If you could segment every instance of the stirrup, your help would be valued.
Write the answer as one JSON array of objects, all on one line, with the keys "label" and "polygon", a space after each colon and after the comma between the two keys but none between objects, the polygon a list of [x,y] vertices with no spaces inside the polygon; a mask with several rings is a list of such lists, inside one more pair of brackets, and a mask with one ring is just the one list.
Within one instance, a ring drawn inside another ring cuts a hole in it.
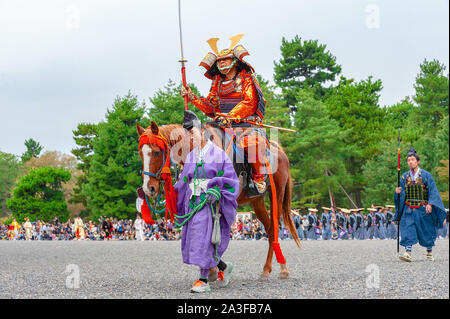
[{"label": "stirrup", "polygon": [[260,191],[261,187],[261,185],[257,186],[257,182],[250,178],[247,187],[246,192],[248,197],[251,198],[259,196],[265,193],[265,192],[267,188],[266,183],[267,182],[263,181],[264,185],[264,190],[262,191]]}]

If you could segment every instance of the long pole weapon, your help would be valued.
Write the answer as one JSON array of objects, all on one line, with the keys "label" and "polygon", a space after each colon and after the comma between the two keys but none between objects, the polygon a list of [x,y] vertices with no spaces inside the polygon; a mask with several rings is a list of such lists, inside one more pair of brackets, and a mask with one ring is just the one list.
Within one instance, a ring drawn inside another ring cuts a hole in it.
[{"label": "long pole weapon", "polygon": [[[186,73],[185,62],[187,62],[188,61],[184,59],[183,46],[182,37],[181,18],[181,7],[180,0],[178,0],[178,7],[179,27],[180,42],[181,54],[181,60],[178,61],[182,64],[181,65],[182,83],[185,88],[186,86]],[[187,95],[185,95],[184,98],[185,110],[188,110],[188,105],[189,99]]]},{"label": "long pole weapon", "polygon": [[[400,221],[402,212],[400,211],[400,194],[397,194],[397,201],[396,205],[398,210],[399,210],[397,213],[398,217],[397,236],[397,253],[399,253],[399,249],[400,225]],[[401,141],[400,136],[400,129],[399,127],[398,142],[398,155],[397,182],[397,187],[400,187],[400,159],[400,145]]]},{"label": "long pole weapon", "polygon": [[227,114],[220,113],[216,113],[217,116],[220,116],[228,118],[235,121],[237,123],[241,122],[256,125],[262,127],[270,128],[274,128],[279,130],[284,131],[296,133],[297,132],[296,130],[279,127],[262,123],[261,121],[253,121],[237,118],[231,116]]}]

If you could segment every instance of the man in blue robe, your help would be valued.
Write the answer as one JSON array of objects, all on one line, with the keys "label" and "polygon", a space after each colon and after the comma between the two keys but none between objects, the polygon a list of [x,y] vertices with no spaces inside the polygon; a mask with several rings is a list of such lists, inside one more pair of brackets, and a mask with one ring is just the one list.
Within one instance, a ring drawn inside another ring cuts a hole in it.
[{"label": "man in blue robe", "polygon": [[299,214],[299,210],[292,210],[293,215],[294,215],[293,219],[294,223],[298,236],[301,240],[305,239],[303,228],[301,215]]},{"label": "man in blue robe", "polygon": [[378,210],[374,208],[368,208],[367,210],[370,212],[368,216],[367,217],[367,238],[371,240],[375,238],[375,233],[376,223],[375,212]]},{"label": "man in blue robe", "polygon": [[337,233],[338,231],[339,239],[343,240],[348,239],[347,223],[347,219],[344,215],[344,212],[350,212],[345,208],[338,208],[338,212],[336,215]]},{"label": "man in blue robe", "polygon": [[405,247],[405,253],[399,256],[400,260],[411,262],[412,258],[411,254],[412,246],[418,243],[425,248],[427,252],[426,256],[427,260],[433,261],[432,247],[435,245],[435,241],[437,237],[436,229],[441,228],[446,217],[445,209],[441,198],[432,175],[419,167],[420,162],[420,158],[413,147],[408,152],[407,159],[407,163],[410,170],[404,173],[400,180],[400,186],[395,189],[394,199],[396,204],[396,212],[394,219],[397,223],[400,218],[400,245]]},{"label": "man in blue robe", "polygon": [[356,213],[358,210],[358,208],[354,209],[350,209],[349,224],[349,232],[351,233],[351,237],[352,239],[356,239],[355,236],[356,236],[355,231],[356,233]]},{"label": "man in blue robe", "polygon": [[358,208],[355,215],[356,222],[355,220],[354,234],[354,238],[360,240],[366,239],[365,238],[364,229],[365,231],[364,223],[364,219],[362,213],[364,209],[365,208]]},{"label": "man in blue robe", "polygon": [[331,225],[330,220],[331,222],[331,216],[330,214],[331,208],[326,207],[322,207],[323,211],[321,218],[322,228],[322,239],[325,240],[330,240],[331,238]]},{"label": "man in blue robe", "polygon": [[316,215],[316,214],[318,210],[314,208],[308,208],[309,213],[307,216],[307,217],[309,224],[307,228],[307,236],[306,236],[308,240],[317,240],[319,237],[316,232],[316,228],[318,225],[318,219]]},{"label": "man in blue robe", "polygon": [[396,239],[397,235],[397,231],[395,223],[393,222],[394,216],[394,215],[392,212],[393,208],[395,208],[395,206],[393,205],[386,205],[386,237],[389,239]]},{"label": "man in blue robe", "polygon": [[384,220],[382,212],[383,207],[379,206],[376,206],[378,207],[374,207],[378,210],[375,213],[375,224],[374,237],[377,239],[385,239],[384,222]]}]

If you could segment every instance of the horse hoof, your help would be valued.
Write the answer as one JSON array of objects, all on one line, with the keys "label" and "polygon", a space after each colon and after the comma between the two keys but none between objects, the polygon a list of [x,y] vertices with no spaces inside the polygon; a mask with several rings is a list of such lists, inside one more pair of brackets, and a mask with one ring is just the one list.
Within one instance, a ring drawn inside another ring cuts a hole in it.
[{"label": "horse hoof", "polygon": [[262,281],[269,281],[270,276],[267,274],[263,274],[263,273],[259,276],[259,280]]},{"label": "horse hoof", "polygon": [[288,279],[290,276],[289,272],[280,272],[279,277],[279,279]]}]

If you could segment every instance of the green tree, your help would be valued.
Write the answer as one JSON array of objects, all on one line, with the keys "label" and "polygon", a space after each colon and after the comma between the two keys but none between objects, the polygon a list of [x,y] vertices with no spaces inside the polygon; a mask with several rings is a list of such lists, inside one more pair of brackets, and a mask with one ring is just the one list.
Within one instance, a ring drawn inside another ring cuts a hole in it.
[{"label": "green tree", "polygon": [[64,199],[64,193],[62,189],[62,184],[70,180],[71,176],[70,172],[64,169],[49,167],[44,167],[36,169],[32,169],[29,174],[22,177],[13,191],[13,196],[7,202],[8,208],[12,211],[13,215],[20,223],[27,217],[31,220],[37,218],[44,221],[48,221],[54,218],[54,216],[58,216],[61,221],[66,221],[69,213],[67,209],[67,205]]},{"label": "green tree", "polygon": [[350,183],[350,179],[343,161],[344,155],[353,151],[345,143],[348,134],[346,130],[340,128],[337,121],[331,118],[324,103],[315,99],[312,90],[299,90],[296,98],[298,102],[296,106],[298,110],[294,116],[295,127],[299,128],[298,132],[293,134],[294,140],[287,147],[291,164],[291,174],[295,182],[296,197],[294,201],[294,206],[303,205],[309,206],[330,205],[329,196],[330,189],[333,193],[340,193],[340,185]]},{"label": "green tree", "polygon": [[90,158],[90,165],[86,183],[82,185],[82,195],[86,196],[88,207],[91,211],[90,218],[97,218],[102,215],[112,216],[119,218],[134,218],[136,213],[135,203],[136,199],[136,190],[142,182],[141,174],[142,164],[138,150],[138,136],[136,130],[136,123],[145,126],[149,124],[149,120],[144,118],[146,108],[144,103],[139,103],[136,96],[129,93],[125,96],[116,98],[111,110],[108,109],[105,122],[98,124],[97,131],[98,136],[93,139],[93,154]]},{"label": "green tree", "polygon": [[293,40],[289,41],[283,37],[281,47],[281,59],[274,63],[274,78],[275,82],[281,89],[288,105],[295,113],[296,98],[298,89],[312,88],[317,98],[325,95],[328,89],[326,87],[327,83],[335,80],[337,75],[341,74],[341,66],[336,63],[336,58],[328,51],[326,51],[326,45],[318,43],[318,40],[307,40],[303,41],[298,35]]},{"label": "green tree", "polygon": [[[445,116],[449,114],[449,76],[444,74],[446,67],[437,60],[429,61],[425,60],[420,66],[420,71],[416,78],[414,87],[416,92],[414,100],[419,107],[417,113],[419,121],[421,121],[423,126],[425,125],[430,129],[434,131],[441,119]],[[427,123],[431,124],[428,126]]]},{"label": "green tree", "polygon": [[343,129],[350,131],[345,140],[346,144],[354,148],[353,152],[346,153],[342,160],[346,163],[347,169],[352,178],[352,185],[346,189],[353,193],[357,205],[361,205],[361,192],[365,185],[362,170],[363,165],[379,151],[379,143],[383,140],[390,139],[390,131],[385,129],[385,118],[386,110],[380,107],[378,102],[382,85],[381,80],[373,81],[371,76],[366,80],[358,82],[341,77],[339,85],[333,89],[333,92],[325,102],[327,104],[330,116],[337,121],[339,126]]},{"label": "green tree", "polygon": [[2,152],[0,150],[0,217],[6,217],[10,212],[7,207],[6,202],[11,196],[11,191],[16,182],[17,179],[20,174],[21,170],[21,163],[16,155]]},{"label": "green tree", "polygon": [[94,140],[98,135],[98,124],[88,123],[78,123],[77,129],[73,131],[74,140],[78,147],[71,150],[72,153],[78,161],[77,168],[83,173],[76,177],[76,185],[73,191],[72,197],[69,199],[70,203],[81,203],[84,207],[81,213],[82,217],[88,216],[90,212],[88,208],[86,195],[82,191],[82,186],[87,183],[87,178],[89,171],[91,158],[93,155],[93,146]]},{"label": "green tree", "polygon": [[[162,89],[158,90],[154,96],[149,100],[152,104],[148,111],[148,117],[156,122],[159,126],[176,123],[181,124],[183,120],[185,107],[184,104],[184,99],[180,96],[181,84],[177,86],[175,82],[169,80],[167,85]],[[189,104],[189,110],[193,111],[199,118],[203,122],[210,121],[210,119],[204,115],[201,111],[191,104]],[[194,93],[198,96],[200,95],[197,89],[193,84],[189,84]]]},{"label": "green tree", "polygon": [[25,140],[25,145],[27,149],[27,150],[22,154],[21,159],[24,164],[26,162],[33,157],[38,157],[41,152],[43,148],[39,143],[31,138],[27,140]]},{"label": "green tree", "polygon": [[[394,191],[397,186],[398,145],[398,141],[394,139],[387,141],[382,141],[379,146],[379,151],[374,154],[364,165],[362,169],[364,178],[366,182],[363,193],[362,200],[364,207],[371,207],[371,204],[379,205],[383,206],[387,204],[393,204],[394,200]],[[401,165],[402,169],[401,173],[406,170],[404,165],[408,147],[409,145],[401,144]]]},{"label": "green tree", "polygon": [[73,138],[78,147],[71,150],[72,154],[77,158],[78,162],[77,168],[86,173],[89,171],[90,164],[90,160],[93,154],[93,144],[94,140],[98,135],[97,131],[98,129],[98,124],[88,123],[80,123],[77,127],[73,132],[74,137]]}]

